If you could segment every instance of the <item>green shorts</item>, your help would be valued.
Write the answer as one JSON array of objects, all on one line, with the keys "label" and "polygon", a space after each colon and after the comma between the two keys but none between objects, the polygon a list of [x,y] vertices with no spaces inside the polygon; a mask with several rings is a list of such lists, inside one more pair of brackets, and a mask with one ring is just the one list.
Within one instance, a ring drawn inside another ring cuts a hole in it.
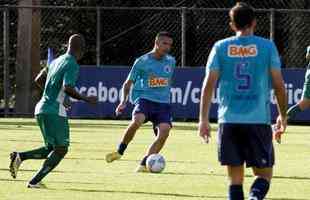
[{"label": "green shorts", "polygon": [[59,146],[69,146],[70,142],[68,118],[59,116],[54,114],[40,114],[36,115],[37,122],[39,126],[44,139],[44,142],[46,146],[50,146],[54,147]]},{"label": "green shorts", "polygon": [[303,88],[302,99],[310,99],[310,69],[307,69],[305,76],[305,79]]}]

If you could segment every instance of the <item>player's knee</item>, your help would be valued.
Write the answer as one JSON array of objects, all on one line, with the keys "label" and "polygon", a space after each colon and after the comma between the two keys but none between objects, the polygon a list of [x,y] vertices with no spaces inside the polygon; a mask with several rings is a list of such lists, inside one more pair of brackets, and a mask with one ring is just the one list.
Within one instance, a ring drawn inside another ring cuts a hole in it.
[{"label": "player's knee", "polygon": [[131,124],[133,125],[131,126],[134,126],[138,128],[138,127],[142,126],[142,125],[144,121],[145,120],[139,119],[134,119]]},{"label": "player's knee", "polygon": [[67,154],[68,150],[68,147],[64,146],[56,146],[54,150],[55,152],[56,153],[61,156],[63,157]]},{"label": "player's knee", "polygon": [[258,170],[260,169],[254,169],[253,171],[255,176],[260,177],[258,178],[262,178],[270,182],[272,178],[273,174],[272,169],[267,168],[269,169],[264,169]]},{"label": "player's knee", "polygon": [[159,132],[158,137],[159,140],[165,140],[169,137],[169,133],[171,128],[171,126],[167,124],[162,124],[164,125],[160,125],[158,129]]},{"label": "player's knee", "polygon": [[168,133],[168,135],[171,128],[171,125],[169,124],[163,123],[165,124],[160,124],[159,127],[158,126],[160,132]]},{"label": "player's knee", "polygon": [[137,129],[138,128],[141,126],[142,126],[143,122],[140,121],[142,120],[133,120],[130,125],[132,127]]}]

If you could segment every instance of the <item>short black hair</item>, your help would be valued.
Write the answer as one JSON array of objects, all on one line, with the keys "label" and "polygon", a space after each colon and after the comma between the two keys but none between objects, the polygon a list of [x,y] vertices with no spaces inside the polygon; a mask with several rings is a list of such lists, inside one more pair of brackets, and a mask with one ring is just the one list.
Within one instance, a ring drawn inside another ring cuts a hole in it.
[{"label": "short black hair", "polygon": [[235,6],[231,8],[229,14],[231,22],[233,22],[237,29],[241,29],[248,28],[255,19],[255,13],[253,8],[249,5],[243,2],[237,2]]},{"label": "short black hair", "polygon": [[171,33],[166,31],[160,31],[162,32],[158,32],[156,35],[156,39],[158,39],[160,37],[168,37],[172,39],[173,37]]}]

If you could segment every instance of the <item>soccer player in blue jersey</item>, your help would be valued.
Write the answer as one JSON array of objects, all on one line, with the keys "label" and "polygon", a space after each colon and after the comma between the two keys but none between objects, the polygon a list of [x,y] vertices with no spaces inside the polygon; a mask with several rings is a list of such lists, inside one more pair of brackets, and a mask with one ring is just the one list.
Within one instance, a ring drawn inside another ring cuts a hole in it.
[{"label": "soccer player in blue jersey", "polygon": [[147,53],[136,59],[126,81],[124,82],[122,92],[122,99],[116,110],[117,115],[121,114],[125,108],[128,100],[129,92],[132,86],[132,99],[135,105],[132,114],[132,120],[127,128],[119,145],[117,151],[110,153],[106,155],[106,161],[109,162],[120,159],[124,153],[128,145],[134,137],[136,132],[142,124],[148,121],[152,121],[156,137],[154,141],[150,146],[136,171],[137,172],[147,172],[146,163],[147,157],[152,154],[160,152],[165,143],[165,142],[169,135],[169,132],[172,126],[172,118],[170,102],[170,96],[171,80],[174,70],[176,62],[174,57],[168,55],[172,45],[173,41],[171,34],[167,32],[159,32],[156,37],[154,47],[152,51]]},{"label": "soccer player in blue jersey", "polygon": [[289,108],[287,112],[288,117],[288,121],[289,120],[295,117],[295,115],[309,108],[310,106],[310,46],[307,47],[306,59],[308,63],[307,70],[305,75],[305,79],[303,89],[302,97],[300,101],[296,104]]},{"label": "soccer player in blue jersey", "polygon": [[230,26],[237,35],[216,42],[209,56],[206,67],[206,76],[203,84],[201,97],[199,131],[200,136],[207,142],[210,136],[209,111],[213,90],[218,80],[219,94],[218,123],[219,123],[218,134],[218,157],[221,165],[227,166],[227,170],[229,181],[229,189],[228,200],[244,200],[243,188],[244,170],[244,162],[247,167],[251,167],[256,178],[250,189],[249,200],[262,200],[268,192],[273,170],[274,160],[274,151],[272,141],[272,130],[270,124],[270,92],[272,87],[274,88],[277,101],[277,105],[279,114],[276,125],[278,135],[284,132],[286,128],[286,116],[287,98],[283,80],[280,69],[281,64],[277,50],[273,42],[258,36],[253,35],[256,24],[254,9],[244,3],[238,3],[229,11],[230,21]]}]

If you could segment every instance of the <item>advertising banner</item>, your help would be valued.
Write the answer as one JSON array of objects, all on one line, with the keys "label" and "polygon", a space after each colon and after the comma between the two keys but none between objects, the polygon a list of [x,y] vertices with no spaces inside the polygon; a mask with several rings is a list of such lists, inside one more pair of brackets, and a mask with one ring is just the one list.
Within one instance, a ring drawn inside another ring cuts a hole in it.
[{"label": "advertising banner", "polygon": [[[130,68],[125,66],[113,67],[103,67],[83,66],[80,70],[80,76],[76,88],[80,92],[84,94],[97,96],[99,102],[97,106],[92,106],[80,101],[73,101],[72,107],[68,113],[70,117],[77,118],[96,118],[115,117],[114,111],[119,102],[121,95],[121,90],[122,84],[125,80],[129,72]],[[173,109],[173,115],[175,119],[197,119],[199,110],[200,94],[201,87],[205,72],[205,68],[177,68],[174,75],[173,86],[171,90],[171,101]],[[290,106],[298,102],[301,97],[305,71],[304,69],[282,69],[288,96],[288,102]],[[211,118],[216,119],[217,115],[217,90],[215,90],[210,113]],[[305,111],[297,116],[294,120],[301,121],[310,121],[310,111]],[[275,119],[276,115],[275,97],[271,94],[271,103],[272,119]],[[128,106],[123,116],[126,117],[130,117],[132,109],[132,104],[128,102]]]}]

